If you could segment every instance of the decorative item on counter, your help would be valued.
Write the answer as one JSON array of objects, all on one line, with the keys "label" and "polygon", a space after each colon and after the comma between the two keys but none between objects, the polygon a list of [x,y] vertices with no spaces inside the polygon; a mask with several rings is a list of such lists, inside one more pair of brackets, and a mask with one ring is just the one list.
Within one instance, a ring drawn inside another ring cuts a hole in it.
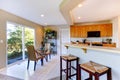
[{"label": "decorative item on counter", "polygon": [[107,43],[110,44],[112,43],[112,39],[110,38],[111,39],[106,39]]},{"label": "decorative item on counter", "polygon": [[82,40],[85,45],[87,39],[84,39]]},{"label": "decorative item on counter", "polygon": [[76,43],[79,44],[79,40],[77,40]]}]

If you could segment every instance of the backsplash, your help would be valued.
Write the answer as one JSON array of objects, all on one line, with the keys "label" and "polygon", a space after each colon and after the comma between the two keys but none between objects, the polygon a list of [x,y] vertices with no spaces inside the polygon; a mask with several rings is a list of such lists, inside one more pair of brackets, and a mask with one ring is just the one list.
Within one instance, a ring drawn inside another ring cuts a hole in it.
[{"label": "backsplash", "polygon": [[77,40],[81,42],[83,42],[84,39],[86,39],[87,42],[103,42],[101,41],[106,42],[106,39],[112,39],[112,37],[105,37],[99,38],[95,37],[97,38],[73,38],[69,39],[74,42],[78,41]]}]

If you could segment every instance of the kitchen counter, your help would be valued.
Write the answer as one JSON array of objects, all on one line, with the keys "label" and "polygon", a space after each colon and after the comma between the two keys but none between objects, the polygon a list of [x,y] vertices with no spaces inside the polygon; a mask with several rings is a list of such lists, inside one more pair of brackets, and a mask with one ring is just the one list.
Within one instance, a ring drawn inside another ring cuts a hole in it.
[{"label": "kitchen counter", "polygon": [[[83,63],[90,61],[93,61],[100,64],[110,67],[112,70],[112,80],[120,80],[120,67],[119,69],[120,65],[120,48],[105,47],[101,46],[89,46],[85,44],[65,44],[65,46],[67,49],[67,53],[77,56],[80,58],[79,61],[80,64]],[[88,74],[83,71],[82,72],[82,80],[86,79],[87,77],[88,79]],[[106,75],[105,77],[104,75],[100,77],[100,80],[106,80]]]},{"label": "kitchen counter", "polygon": [[66,47],[73,47],[80,48],[84,50],[90,49],[91,50],[96,50],[101,51],[110,52],[113,53],[111,52],[115,53],[119,53],[120,55],[120,48],[109,47],[101,46],[90,46],[86,44],[65,44]]}]

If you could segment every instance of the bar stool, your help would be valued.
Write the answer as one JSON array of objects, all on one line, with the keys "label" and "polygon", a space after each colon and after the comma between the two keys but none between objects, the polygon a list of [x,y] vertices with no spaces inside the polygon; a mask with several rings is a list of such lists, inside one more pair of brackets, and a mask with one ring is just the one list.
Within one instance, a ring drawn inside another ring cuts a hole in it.
[{"label": "bar stool", "polygon": [[[85,79],[86,80],[92,80],[92,76],[94,76],[95,80],[99,80],[99,77],[104,74],[106,73],[107,75],[107,80],[112,80],[111,69],[111,68],[105,66],[91,61],[90,61],[86,63],[84,63],[79,65],[78,74],[79,76],[78,77],[79,79],[77,80],[81,80],[81,69],[89,73],[89,78]],[[80,71],[80,72],[79,73],[79,71]]]},{"label": "bar stool", "polygon": [[[75,76],[76,74],[76,80],[78,80],[78,71],[77,73],[78,69],[78,66],[79,58],[75,56],[71,55],[66,55],[68,56],[60,56],[60,80],[62,80],[62,72],[66,73],[66,80],[71,79],[71,77]],[[64,70],[62,67],[62,61],[63,59],[66,63],[66,68]],[[75,61],[76,63],[76,67],[71,65],[71,61],[72,62]],[[73,74],[71,74],[71,69],[75,70],[77,72]]]}]

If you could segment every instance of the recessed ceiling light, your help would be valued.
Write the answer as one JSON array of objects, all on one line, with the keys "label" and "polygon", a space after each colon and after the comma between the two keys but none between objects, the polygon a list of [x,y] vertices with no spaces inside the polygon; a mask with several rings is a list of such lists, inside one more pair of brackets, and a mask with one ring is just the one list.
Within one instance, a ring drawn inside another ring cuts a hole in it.
[{"label": "recessed ceiling light", "polygon": [[82,4],[79,4],[78,7],[82,7]]},{"label": "recessed ceiling light", "polygon": [[41,17],[44,17],[43,13],[42,15],[41,13]]},{"label": "recessed ceiling light", "polygon": [[78,17],[78,19],[81,19],[81,17]]}]

